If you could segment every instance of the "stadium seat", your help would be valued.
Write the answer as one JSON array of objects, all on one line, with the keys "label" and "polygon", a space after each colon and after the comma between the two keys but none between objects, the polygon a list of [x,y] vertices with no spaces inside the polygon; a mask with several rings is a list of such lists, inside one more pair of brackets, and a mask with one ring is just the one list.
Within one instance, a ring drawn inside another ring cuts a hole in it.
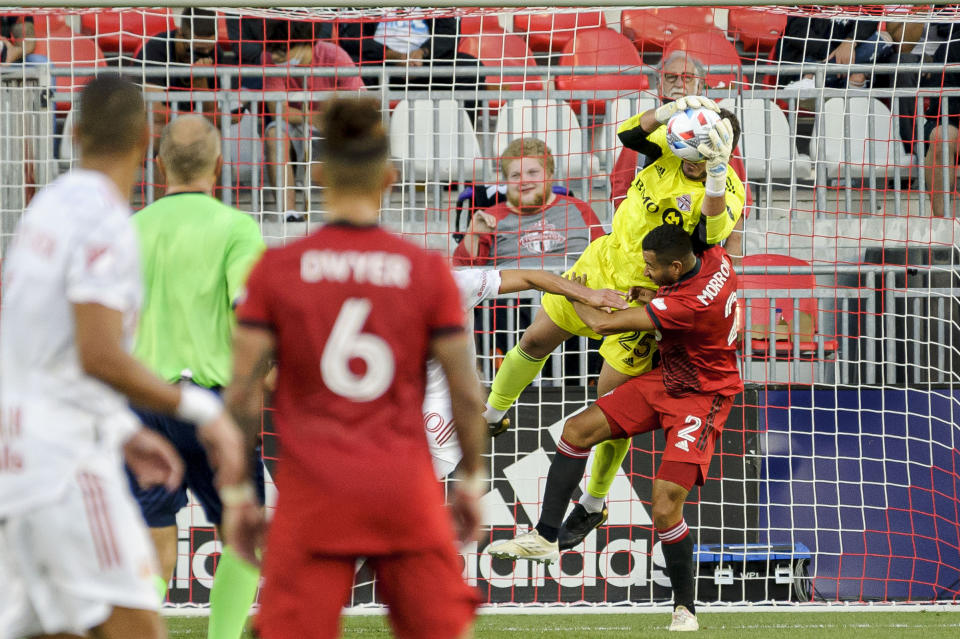
[{"label": "stadium seat", "polygon": [[86,35],[93,36],[102,51],[122,55],[131,55],[140,48],[145,40],[149,37],[175,28],[174,17],[170,9],[97,9],[81,14],[82,32]]},{"label": "stadium seat", "polygon": [[774,180],[788,180],[791,176],[791,166],[795,167],[794,178],[806,179],[810,176],[811,164],[808,157],[798,154],[794,138],[791,134],[786,116],[777,103],[769,100],[755,98],[743,99],[739,109],[736,100],[726,99],[720,101],[719,105],[736,113],[740,122],[742,131],[739,147],[743,157],[747,174],[753,182],[764,183],[766,178]]},{"label": "stadium seat", "polygon": [[812,144],[811,151],[814,162],[824,162],[828,179],[849,177],[856,180],[869,178],[872,166],[879,184],[894,178],[893,165],[909,166],[908,158],[899,137],[899,129],[888,107],[877,99],[863,97],[837,98],[825,100],[823,112],[819,117],[819,134],[821,155],[817,155],[817,144]]},{"label": "stadium seat", "polygon": [[594,136],[594,152],[599,153],[603,160],[602,164],[609,173],[612,168],[623,147],[616,133],[617,129],[622,122],[636,114],[646,111],[657,106],[657,99],[648,93],[642,93],[639,98],[633,97],[622,97],[611,100],[606,106],[604,122],[594,125],[600,129]]},{"label": "stadium seat", "polygon": [[50,33],[59,30],[66,25],[64,15],[50,14],[39,14],[33,16],[34,31],[35,37],[40,38],[46,37]]},{"label": "stadium seat", "polygon": [[[640,56],[628,38],[608,28],[597,28],[579,31],[576,38],[570,40],[564,47],[560,65],[567,66],[585,66],[589,67],[616,66],[622,70],[639,71],[643,65]],[[649,89],[649,81],[646,75],[593,74],[588,75],[558,76],[555,81],[558,90],[593,91],[614,91],[625,93]],[[592,115],[604,115],[606,106],[606,99],[588,100],[588,112]],[[576,113],[581,113],[581,104],[578,100],[569,102]]]},{"label": "stadium seat", "polygon": [[483,33],[502,33],[503,29],[499,21],[499,17],[493,14],[460,17],[459,25],[459,32],[461,36],[466,35],[471,35]]},{"label": "stadium seat", "polygon": [[[790,326],[789,331],[781,335],[790,339],[777,340],[775,348],[779,357],[789,358],[795,351],[793,340],[798,340],[799,352],[808,359],[819,354],[819,345],[823,344],[824,358],[833,358],[838,346],[837,340],[828,340],[817,334],[818,324],[818,303],[816,298],[802,296],[807,292],[816,289],[816,276],[811,273],[792,274],[741,274],[738,279],[740,290],[788,291],[792,289],[803,289],[794,297],[772,299],[751,297],[748,304],[744,299],[739,299],[741,327],[745,332],[744,342],[748,339],[752,354],[756,356],[770,355],[771,310],[781,309],[783,318]],[[770,254],[748,254],[743,259],[743,267],[803,266],[810,267],[810,263],[788,255]],[[799,312],[799,327],[794,326],[794,305]],[[745,310],[749,308],[749,319]]]},{"label": "stadium seat", "polygon": [[661,52],[669,41],[677,37],[692,32],[714,29],[714,10],[708,7],[690,6],[683,7],[625,10],[621,12],[621,32],[634,43],[635,47],[642,53]]},{"label": "stadium seat", "polygon": [[579,30],[606,26],[604,15],[602,11],[588,11],[570,12],[556,11],[558,12],[533,14],[519,13],[514,15],[513,22],[513,28],[515,32],[527,34],[527,41],[531,50],[535,52],[543,52],[560,51],[565,47],[569,40],[575,37]]},{"label": "stadium seat", "polygon": [[[671,40],[665,47],[663,54],[665,58],[675,51],[683,51],[696,58],[709,67],[720,65],[741,67],[741,59],[734,46],[718,28],[711,29],[682,35]],[[708,72],[706,81],[709,88],[726,88],[737,82],[738,72]]]},{"label": "stadium seat", "polygon": [[[106,66],[106,61],[102,52],[93,39],[79,37],[67,26],[63,24],[50,33],[45,34],[43,38],[37,37],[35,53],[45,55],[54,67],[70,69],[77,67],[96,67]],[[92,77],[71,75],[56,76],[57,91],[71,92],[81,89]],[[68,111],[71,107],[71,101],[56,103],[56,111]]]},{"label": "stadium seat", "polygon": [[551,150],[555,160],[555,178],[559,179],[598,176],[600,172],[599,159],[588,152],[579,120],[573,110],[563,101],[544,99],[533,100],[517,99],[508,101],[499,113],[494,138],[493,161],[488,170],[492,179],[498,179],[496,160],[512,140],[522,137],[533,137],[543,140]]},{"label": "stadium seat", "polygon": [[466,111],[454,100],[401,100],[393,110],[390,122],[390,145],[393,156],[404,163],[403,181],[420,183],[429,181],[445,183],[471,181],[482,169],[482,153],[476,134]]},{"label": "stadium seat", "polygon": [[758,58],[763,54],[771,51],[779,40],[785,28],[787,17],[785,13],[773,12],[766,8],[730,7],[728,15],[728,33],[733,37],[741,42],[744,52]]},{"label": "stadium seat", "polygon": [[[482,65],[497,67],[518,67],[535,66],[536,62],[522,37],[511,34],[490,31],[474,35],[460,37],[458,51],[471,55],[478,59]],[[543,89],[542,77],[528,76],[524,71],[522,75],[514,76],[491,75],[486,77],[487,89],[494,90],[501,88],[508,90],[539,91]],[[499,108],[500,103],[496,103],[493,108]]]}]

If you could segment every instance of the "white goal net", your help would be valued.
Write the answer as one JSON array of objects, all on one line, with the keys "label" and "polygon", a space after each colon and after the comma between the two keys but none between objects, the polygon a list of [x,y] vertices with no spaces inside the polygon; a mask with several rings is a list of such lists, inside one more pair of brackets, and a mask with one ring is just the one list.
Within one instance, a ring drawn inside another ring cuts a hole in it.
[{"label": "white goal net", "polygon": [[[450,257],[453,265],[558,269],[578,256],[571,238],[608,231],[618,202],[637,171],[638,159],[615,136],[618,123],[659,103],[669,83],[692,81],[739,118],[742,132],[734,164],[749,192],[742,230],[740,363],[747,389],[738,399],[717,448],[706,486],[692,493],[685,514],[697,542],[698,600],[708,603],[807,602],[956,602],[960,594],[960,391],[960,302],[956,136],[960,112],[960,25],[956,9],[885,4],[853,7],[707,7],[692,5],[665,8],[619,6],[572,9],[227,9],[193,13],[194,33],[183,30],[181,9],[8,9],[3,15],[0,75],[0,258],[30,197],[75,161],[69,131],[76,92],[92,74],[118,70],[146,86],[154,135],[179,112],[204,112],[221,128],[225,161],[218,196],[256,218],[269,245],[307,235],[324,222],[323,190],[315,184],[316,115],[332,92],[364,92],[380,98],[400,179],[384,202],[382,224]],[[511,431],[491,443],[484,541],[463,550],[464,574],[492,605],[656,605],[671,597],[648,505],[663,436],[637,436],[609,495],[610,518],[602,528],[551,568],[490,559],[484,547],[536,522],[547,468],[566,416],[592,402],[600,363],[596,344],[580,338],[564,343],[517,404]],[[553,190],[585,202],[583,217],[503,240],[519,253],[471,253],[461,244],[473,214],[502,200],[505,182],[497,160],[511,140],[540,138],[554,155]],[[181,512],[180,557],[168,599],[171,606],[205,606],[219,544],[198,506]],[[478,365],[486,384],[532,318],[539,298],[512,294],[476,310]],[[133,201],[138,209],[164,194],[152,147]],[[377,604],[376,583],[362,566],[354,592],[354,606]],[[266,409],[263,432],[269,478],[277,450]],[[680,77],[663,63],[674,56],[697,61]]]}]

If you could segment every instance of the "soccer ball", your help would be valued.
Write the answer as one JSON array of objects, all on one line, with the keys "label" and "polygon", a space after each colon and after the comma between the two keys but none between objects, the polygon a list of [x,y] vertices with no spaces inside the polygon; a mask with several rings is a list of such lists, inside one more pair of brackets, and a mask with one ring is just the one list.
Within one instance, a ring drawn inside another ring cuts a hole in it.
[{"label": "soccer ball", "polygon": [[695,162],[703,162],[704,158],[697,149],[699,145],[709,141],[709,132],[720,119],[720,115],[711,110],[701,107],[679,111],[670,118],[667,124],[666,139],[671,150],[679,159]]}]

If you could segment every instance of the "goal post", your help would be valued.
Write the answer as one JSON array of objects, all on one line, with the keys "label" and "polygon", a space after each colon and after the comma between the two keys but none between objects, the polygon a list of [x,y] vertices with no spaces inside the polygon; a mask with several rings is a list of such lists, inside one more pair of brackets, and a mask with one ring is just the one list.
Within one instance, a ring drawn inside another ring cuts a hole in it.
[{"label": "goal post", "polygon": [[[960,28],[956,9],[909,2],[863,5],[842,0],[815,6],[771,6],[765,1],[716,2],[708,8],[683,0],[629,3],[603,0],[585,8],[567,0],[533,9],[511,0],[492,8],[438,0],[428,9],[407,1],[388,8],[358,0],[278,8],[261,0],[223,1],[216,10],[218,52],[212,64],[194,65],[193,42],[174,33],[186,0],[150,9],[96,1],[77,6],[34,0],[6,14],[33,19],[33,52],[46,60],[0,65],[0,246],[6,246],[31,194],[76,162],[69,131],[77,90],[95,73],[120,72],[148,86],[153,142],[133,201],[138,209],[161,196],[164,188],[153,158],[159,129],[179,112],[203,111],[221,127],[225,163],[218,196],[256,218],[269,245],[280,245],[317,229],[324,222],[323,191],[314,180],[316,150],[323,140],[314,116],[333,93],[364,92],[380,98],[400,179],[384,199],[382,224],[460,265],[562,269],[572,264],[591,236],[607,231],[639,165],[615,135],[619,122],[660,103],[664,60],[675,50],[704,64],[705,94],[734,113],[743,129],[734,162],[748,192],[742,228],[740,366],[747,388],[737,401],[718,444],[706,485],[692,492],[684,512],[697,544],[698,601],[706,605],[956,603],[960,595],[960,372],[960,227],[957,223],[956,144],[943,144],[960,119]],[[609,521],[553,567],[491,559],[485,547],[537,522],[547,470],[566,417],[596,400],[597,343],[575,338],[562,345],[516,405],[512,430],[490,443],[483,539],[463,549],[464,575],[497,609],[664,606],[671,594],[650,511],[651,485],[663,448],[662,434],[637,437],[608,495]],[[522,226],[504,240],[520,252],[474,259],[461,244],[474,213],[506,199],[500,154],[520,136],[543,140],[554,158],[552,192],[576,198],[591,212],[562,224]],[[220,542],[194,503],[179,514],[179,557],[167,606],[182,610],[205,606]],[[517,294],[489,300],[474,313],[480,376],[489,385],[504,355],[517,341],[539,306],[539,294]],[[150,39],[168,31],[186,46],[186,57],[145,64],[139,52]],[[269,407],[263,414],[269,509],[274,505],[277,445]],[[805,22],[805,37],[794,26],[804,19],[853,21],[866,26],[835,42]],[[377,585],[367,566],[360,566],[351,604],[358,609],[378,605]],[[777,54],[790,43],[832,52],[846,40],[844,60],[784,59]],[[312,65],[285,59],[306,43]],[[282,41],[271,40],[275,21],[287,21]],[[318,60],[339,49],[341,62],[327,67]]]}]

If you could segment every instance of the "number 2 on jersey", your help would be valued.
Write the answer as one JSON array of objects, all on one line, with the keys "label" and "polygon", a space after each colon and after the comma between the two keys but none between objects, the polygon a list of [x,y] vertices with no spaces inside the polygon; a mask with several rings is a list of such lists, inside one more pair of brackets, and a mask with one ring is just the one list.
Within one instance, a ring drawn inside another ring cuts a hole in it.
[{"label": "number 2 on jersey", "polygon": [[[374,334],[361,332],[373,306],[368,298],[348,298],[343,304],[325,345],[320,364],[322,378],[327,387],[339,396],[358,402],[368,402],[379,398],[390,386],[394,378],[395,364],[392,352],[386,341]],[[366,367],[362,374],[356,374],[350,368],[350,359],[361,359]]]}]

